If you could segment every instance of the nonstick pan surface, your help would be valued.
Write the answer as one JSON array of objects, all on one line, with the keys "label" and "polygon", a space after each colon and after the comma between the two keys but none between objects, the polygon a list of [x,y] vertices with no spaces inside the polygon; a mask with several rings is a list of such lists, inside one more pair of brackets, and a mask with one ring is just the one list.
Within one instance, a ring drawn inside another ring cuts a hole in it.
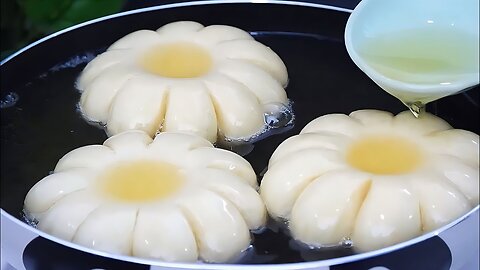
[{"label": "nonstick pan surface", "polygon": [[[89,144],[101,144],[107,137],[103,129],[87,123],[76,109],[80,94],[75,87],[75,81],[88,61],[103,51],[111,44],[128,33],[141,29],[155,29],[169,22],[183,20],[197,21],[205,25],[224,24],[235,26],[250,32],[256,39],[270,47],[282,57],[288,69],[290,81],[286,92],[293,103],[295,122],[293,128],[254,143],[252,150],[244,156],[252,165],[258,175],[263,172],[273,151],[283,140],[298,133],[310,121],[319,116],[330,113],[348,113],[360,109],[379,109],[397,113],[406,109],[399,101],[382,90],[354,65],[347,53],[343,41],[344,28],[350,11],[345,9],[298,2],[272,1],[268,3],[228,3],[224,1],[208,1],[166,6],[139,10],[92,21],[55,34],[26,48],[1,64],[1,185],[0,189],[1,209],[18,220],[22,220],[23,199],[30,188],[53,169],[59,158],[72,149]],[[348,262],[354,253],[349,249],[336,249],[321,251],[312,251],[296,245],[281,226],[272,225],[262,233],[254,235],[254,250],[241,264],[271,264],[294,263],[344,257]],[[446,120],[454,127],[479,133],[479,86],[468,91],[430,103],[427,110]]]}]

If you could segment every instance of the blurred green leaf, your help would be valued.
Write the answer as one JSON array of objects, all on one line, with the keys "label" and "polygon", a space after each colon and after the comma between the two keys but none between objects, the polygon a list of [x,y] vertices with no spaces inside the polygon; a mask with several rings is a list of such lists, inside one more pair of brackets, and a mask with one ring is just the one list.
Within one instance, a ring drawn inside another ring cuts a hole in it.
[{"label": "blurred green leaf", "polygon": [[54,21],[60,17],[72,4],[73,0],[19,0],[20,6],[22,6],[27,17],[32,23],[39,23],[43,24]]},{"label": "blurred green leaf", "polygon": [[92,19],[115,13],[121,10],[125,0],[15,0],[1,0],[1,12],[2,40],[6,39],[6,41],[2,41],[1,54],[2,59],[8,53],[46,35],[79,23]]},{"label": "blurred green leaf", "polygon": [[26,15],[33,27],[37,27],[46,32],[54,32],[72,25],[92,19],[114,13],[119,11],[124,1],[122,0],[40,0],[20,0],[21,5],[24,9]]},{"label": "blurred green leaf", "polygon": [[123,4],[124,0],[75,0],[72,4],[68,10],[63,14],[62,19],[69,22],[76,23],[95,18],[118,12],[121,8]]},{"label": "blurred green leaf", "polygon": [[0,41],[2,53],[6,48],[13,48],[17,46],[18,41],[22,39],[26,32],[23,27],[25,17],[20,7],[16,1],[6,0],[1,0],[0,15],[0,27],[1,25],[0,34]]}]

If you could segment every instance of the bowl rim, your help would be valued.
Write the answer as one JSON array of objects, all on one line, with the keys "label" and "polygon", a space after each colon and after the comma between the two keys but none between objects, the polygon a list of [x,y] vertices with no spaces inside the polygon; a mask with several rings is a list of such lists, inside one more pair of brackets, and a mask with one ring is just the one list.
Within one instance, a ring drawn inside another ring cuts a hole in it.
[{"label": "bowl rim", "polygon": [[[169,269],[192,269],[215,270],[227,269],[236,270],[254,269],[265,270],[283,270],[287,269],[291,270],[310,269],[321,267],[325,267],[358,261],[392,252],[420,242],[435,236],[457,225],[466,219],[475,212],[479,212],[480,205],[477,205],[467,213],[447,224],[435,230],[406,241],[380,249],[372,251],[342,257],[323,260],[291,263],[269,264],[214,264],[198,262],[194,263],[184,263],[168,262],[152,259],[114,254],[85,247],[59,238],[46,233],[18,219],[0,207],[0,217],[7,219],[24,229],[34,234],[67,247],[91,254],[122,261],[135,263],[152,266],[165,267]],[[1,66],[10,61],[19,55],[41,43],[65,33],[89,25],[119,17],[151,11],[191,6],[223,4],[269,4],[306,7],[331,10],[348,13],[352,13],[353,10],[345,8],[315,3],[285,0],[198,0],[189,2],[175,3],[143,8],[117,13],[90,20],[53,33],[20,49],[4,59],[0,63]]]}]

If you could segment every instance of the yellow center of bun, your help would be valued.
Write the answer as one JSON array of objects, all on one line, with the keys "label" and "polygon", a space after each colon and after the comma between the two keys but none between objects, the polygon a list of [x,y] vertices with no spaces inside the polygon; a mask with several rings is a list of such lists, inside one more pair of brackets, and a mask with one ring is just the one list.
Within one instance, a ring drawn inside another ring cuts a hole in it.
[{"label": "yellow center of bun", "polygon": [[353,143],[347,151],[347,160],[350,165],[360,170],[371,173],[378,174],[400,174],[410,172],[416,169],[421,164],[422,158],[422,154],[417,145],[403,138],[390,136],[368,136],[370,137],[363,138]]},{"label": "yellow center of bun", "polygon": [[174,43],[155,46],[146,51],[142,56],[139,64],[147,71],[164,77],[177,78],[193,78],[201,76],[209,71],[212,65],[212,60],[209,53],[201,47],[193,43],[183,42]]},{"label": "yellow center of bun", "polygon": [[133,202],[139,202],[165,198],[173,194],[183,185],[184,181],[182,174],[177,167],[168,163],[155,161],[136,161],[134,162],[127,162],[118,164],[109,168],[101,177],[103,191],[117,199]]}]

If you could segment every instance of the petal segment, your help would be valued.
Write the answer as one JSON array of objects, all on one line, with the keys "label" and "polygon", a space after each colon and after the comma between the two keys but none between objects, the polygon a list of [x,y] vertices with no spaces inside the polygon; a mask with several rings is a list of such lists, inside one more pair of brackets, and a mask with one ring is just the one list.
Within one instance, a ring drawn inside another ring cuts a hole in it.
[{"label": "petal segment", "polygon": [[58,162],[56,166],[54,171],[55,173],[68,170],[82,168],[86,168],[99,167],[103,166],[110,161],[114,159],[114,152],[108,147],[101,145],[88,145],[73,150],[64,155]]},{"label": "petal segment", "polygon": [[181,21],[177,22],[173,22],[165,25],[161,27],[156,31],[162,38],[166,38],[173,39],[181,37],[188,37],[195,33],[204,28],[205,27],[201,24],[193,21]]},{"label": "petal segment", "polygon": [[370,128],[374,126],[388,127],[392,125],[391,124],[393,119],[393,114],[389,112],[376,110],[366,109],[362,110],[358,110],[353,112],[348,115],[352,118],[357,120],[365,126]]},{"label": "petal segment", "polygon": [[77,80],[77,85],[78,89],[82,91],[85,90],[86,86],[92,82],[95,77],[107,69],[111,67],[119,64],[123,62],[128,55],[124,51],[120,50],[111,50],[103,53],[97,56],[91,61],[90,61],[82,72],[82,76],[80,76],[78,82]]},{"label": "petal segment", "polygon": [[83,223],[79,227],[73,239],[75,243],[98,250],[112,252],[119,254],[127,255],[131,254],[133,233],[138,209],[135,207],[122,204],[111,203],[100,206],[88,215]]},{"label": "petal segment", "polygon": [[250,245],[250,237],[248,227],[237,209],[228,201],[216,194],[210,191],[200,189],[183,200],[179,202],[191,225],[196,236],[200,257],[207,262],[224,262],[232,260],[240,255],[240,251],[244,250]]},{"label": "petal segment", "polygon": [[360,207],[370,187],[369,175],[348,170],[338,170],[325,173],[309,184],[296,201],[292,211],[292,215],[290,221],[290,228],[295,238],[310,245],[320,247],[326,245],[337,245],[346,237],[350,237],[355,223],[355,218]]},{"label": "petal segment", "polygon": [[413,238],[421,234],[422,228],[419,201],[418,197],[413,193],[411,188],[408,183],[404,181],[403,177],[387,176],[377,176],[373,178],[369,192],[364,201],[358,213],[352,237],[355,248],[361,251],[367,251],[381,248]]},{"label": "petal segment", "polygon": [[421,135],[426,135],[435,132],[447,130],[452,128],[446,121],[427,112],[423,113],[417,118],[409,111],[405,111],[396,115],[393,120],[393,128],[399,130],[406,132],[413,133]]},{"label": "petal segment", "polygon": [[115,153],[120,154],[128,155],[132,153],[139,152],[143,150],[152,142],[152,138],[149,137],[145,132],[136,130],[130,130],[109,138],[105,141],[103,145],[108,147],[112,149]]},{"label": "petal segment", "polygon": [[143,130],[153,137],[156,131],[158,131],[163,121],[165,113],[167,91],[167,85],[161,80],[157,78],[144,76],[140,76],[129,80],[116,95],[112,102],[106,131],[110,134],[116,134],[128,130]]},{"label": "petal segment", "polygon": [[215,110],[210,98],[208,91],[203,84],[196,82],[191,83],[181,84],[174,84],[169,91],[169,94],[165,119],[162,131],[174,132],[178,131],[183,132],[187,132],[195,134],[205,138],[212,142],[217,141],[217,122]]},{"label": "petal segment", "polygon": [[99,197],[92,194],[91,190],[78,190],[80,191],[73,192],[60,199],[49,209],[43,214],[41,219],[38,224],[39,229],[53,235],[71,242],[79,227],[91,212],[95,210],[101,204],[103,200]]},{"label": "petal segment", "polygon": [[309,149],[302,151],[296,152],[276,162],[266,173],[263,178],[260,190],[260,193],[270,214],[274,217],[281,218],[288,218],[295,201],[308,184],[316,178],[329,171],[345,167],[339,156],[335,151],[323,149]]},{"label": "petal segment", "polygon": [[228,59],[235,59],[247,61],[257,65],[272,75],[282,86],[286,86],[288,79],[287,69],[285,65],[278,55],[269,48],[257,41],[241,39],[239,40],[235,40],[219,43],[213,50]]},{"label": "petal segment", "polygon": [[201,137],[188,134],[180,133],[162,132],[156,136],[153,142],[149,145],[147,150],[149,155],[170,162],[174,164],[183,164],[184,161],[189,152],[197,148],[204,147],[213,147],[213,145],[207,140]]},{"label": "petal segment", "polygon": [[106,69],[93,79],[89,85],[85,86],[85,90],[81,97],[80,101],[82,112],[87,116],[89,120],[104,123],[108,122],[109,110],[113,100],[119,89],[123,87],[126,82],[137,74],[136,70],[128,66],[120,65]]},{"label": "petal segment", "polygon": [[413,188],[419,197],[423,231],[427,232],[446,224],[465,213],[471,208],[469,203],[465,196],[452,185],[445,179],[441,179],[438,175],[424,174],[421,179],[415,179],[418,181],[412,181]]},{"label": "petal segment", "polygon": [[254,188],[250,186],[240,177],[230,175],[229,173],[218,169],[203,169],[195,171],[196,176],[192,176],[197,182],[205,188],[216,193],[233,204],[241,214],[247,225],[250,229],[257,229],[265,225],[266,219],[266,212],[265,207],[259,195]]},{"label": "petal segment", "polygon": [[208,147],[200,147],[189,152],[187,158],[187,163],[194,168],[206,168],[219,169],[236,175],[242,178],[244,182],[254,188],[258,188],[257,177],[250,163],[240,156],[232,152],[218,148]]},{"label": "petal segment", "polygon": [[249,33],[238,28],[226,25],[211,25],[199,30],[195,37],[194,41],[211,46],[221,42],[233,40],[253,40],[253,37]]},{"label": "petal segment", "polygon": [[172,206],[166,206],[160,207],[146,207],[140,208],[135,226],[133,237],[133,242],[132,255],[140,257],[155,258],[168,261],[193,262],[197,260],[198,255],[196,242],[192,230],[182,212],[178,209]]},{"label": "petal segment", "polygon": [[155,31],[149,30],[138,30],[127,35],[117,41],[110,46],[107,50],[122,50],[136,48],[140,46],[147,46],[152,45],[160,41],[160,37]]},{"label": "petal segment", "polygon": [[87,170],[81,169],[73,169],[63,172],[54,173],[44,178],[32,187],[27,194],[24,202],[26,211],[33,214],[44,212],[60,199],[65,196],[71,193],[85,188],[90,184],[92,176]]},{"label": "petal segment", "polygon": [[432,134],[431,138],[433,146],[432,145],[431,151],[440,154],[446,154],[454,156],[473,166],[479,167],[479,151],[480,153],[479,135],[469,131],[457,129],[451,129]]},{"label": "petal segment", "polygon": [[[478,167],[474,167],[464,163],[461,159],[452,156],[444,155],[440,155],[435,157],[432,163],[437,172],[450,181],[456,188],[462,192],[464,196],[468,199],[472,207],[478,205],[479,201],[479,194],[480,184],[479,186],[480,179]],[[442,176],[437,176],[440,178]]]},{"label": "petal segment", "polygon": [[271,157],[269,161],[269,168],[279,160],[285,157],[290,155],[295,152],[313,148],[319,148],[338,151],[344,148],[351,140],[350,138],[341,134],[337,134],[328,132],[320,132],[316,133],[307,133],[293,136],[282,142],[277,148]]},{"label": "petal segment", "polygon": [[260,105],[256,97],[244,86],[223,76],[215,76],[214,78],[210,77],[205,79],[205,83],[210,92],[217,115],[218,127],[221,134],[228,138],[237,139],[248,137],[260,131],[264,126],[264,122],[263,109]]},{"label": "petal segment", "polygon": [[278,81],[263,69],[251,63],[243,61],[224,61],[220,64],[219,71],[220,73],[246,86],[247,90],[253,93],[258,99],[260,103],[264,105],[270,103],[278,103],[287,104],[288,102],[287,96],[283,87],[279,81]]},{"label": "petal segment", "polygon": [[354,136],[358,134],[362,127],[362,125],[357,121],[346,115],[342,114],[330,114],[321,116],[308,123],[302,130],[300,134],[309,133],[328,132],[339,133],[348,136]]}]

